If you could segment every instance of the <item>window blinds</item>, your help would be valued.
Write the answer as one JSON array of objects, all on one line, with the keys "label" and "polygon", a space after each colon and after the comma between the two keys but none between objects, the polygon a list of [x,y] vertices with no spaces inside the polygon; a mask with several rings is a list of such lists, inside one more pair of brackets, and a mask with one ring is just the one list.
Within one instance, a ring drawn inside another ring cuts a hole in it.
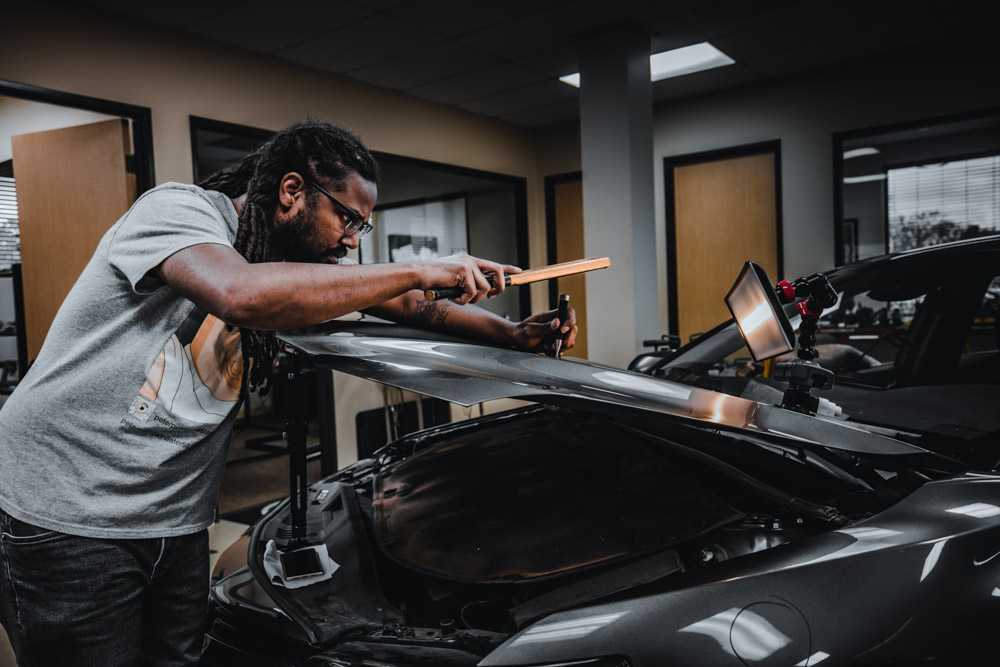
[{"label": "window blinds", "polygon": [[9,269],[13,263],[20,262],[18,216],[17,202],[14,183],[14,179],[9,177],[0,177],[0,270]]},{"label": "window blinds", "polygon": [[[889,169],[887,175],[887,199],[890,233],[890,250],[906,249],[897,245],[904,227],[922,226],[937,232],[924,234],[925,241],[922,245],[1000,232],[1000,155],[893,169]],[[915,230],[910,229],[910,238]]]}]

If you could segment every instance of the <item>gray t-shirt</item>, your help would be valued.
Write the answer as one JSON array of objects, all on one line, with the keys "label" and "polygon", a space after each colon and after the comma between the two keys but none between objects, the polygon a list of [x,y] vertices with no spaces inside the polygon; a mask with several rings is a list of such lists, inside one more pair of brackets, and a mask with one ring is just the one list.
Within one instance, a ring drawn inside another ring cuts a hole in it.
[{"label": "gray t-shirt", "polygon": [[237,229],[237,213],[227,196],[194,186],[168,183],[145,193],[106,234],[56,316],[35,363],[0,412],[0,508],[20,520],[65,533],[100,538],[142,538],[175,536],[199,531],[211,523],[237,405],[243,366],[239,330],[222,322],[162,283],[153,270],[166,258],[185,247],[206,243],[232,245]]}]

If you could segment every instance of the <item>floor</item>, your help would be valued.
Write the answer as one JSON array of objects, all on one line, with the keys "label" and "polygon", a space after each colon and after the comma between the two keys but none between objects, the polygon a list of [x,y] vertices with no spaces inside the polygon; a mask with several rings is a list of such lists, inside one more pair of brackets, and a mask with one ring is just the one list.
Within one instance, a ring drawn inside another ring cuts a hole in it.
[{"label": "floor", "polygon": [[[249,446],[247,441],[262,437],[274,437],[273,445],[282,446],[281,435],[283,423],[265,415],[252,417],[252,425],[240,424],[235,430],[220,488],[218,503],[218,521],[209,528],[210,548],[210,564],[212,568],[222,551],[240,537],[247,527],[271,503],[287,496],[289,492],[289,477],[288,458],[283,455],[272,455]],[[6,635],[0,626],[0,667],[16,667],[16,663]],[[320,479],[319,460],[308,463],[307,476],[310,483]],[[310,442],[314,442],[317,436],[314,426],[310,433]],[[0,396],[0,407],[4,397]]]}]

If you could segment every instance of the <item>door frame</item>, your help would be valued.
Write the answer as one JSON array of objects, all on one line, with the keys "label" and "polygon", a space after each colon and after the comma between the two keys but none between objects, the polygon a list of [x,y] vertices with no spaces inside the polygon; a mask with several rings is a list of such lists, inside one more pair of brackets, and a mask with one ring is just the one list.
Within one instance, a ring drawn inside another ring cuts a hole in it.
[{"label": "door frame", "polygon": [[781,185],[781,139],[673,156],[663,157],[665,230],[668,309],[668,329],[670,334],[679,335],[676,254],[676,222],[674,188],[674,168],[689,165],[726,159],[773,153],[774,157],[774,166],[777,266],[779,276],[784,273],[783,262],[782,190]]},{"label": "door frame", "polygon": [[8,80],[0,79],[0,95],[78,109],[127,118],[132,121],[133,157],[127,160],[127,165],[136,177],[136,191],[137,197],[154,186],[155,180],[151,109],[144,107],[45,88]]},{"label": "door frame", "polygon": [[[551,265],[557,263],[557,244],[555,200],[555,186],[565,182],[582,181],[582,171],[577,171],[544,176],[545,228],[546,232],[547,264]],[[554,280],[549,280],[548,287],[549,308],[556,308],[558,304],[558,282]]]},{"label": "door frame", "polygon": [[[9,97],[74,108],[131,119],[132,125],[133,156],[126,156],[126,168],[136,175],[136,197],[155,186],[155,178],[151,112],[149,108],[40,87],[0,78],[0,96]],[[14,286],[15,316],[17,323],[18,377],[23,378],[28,369],[27,348],[27,339],[23,324],[25,320],[23,290],[19,269],[15,271]]]}]

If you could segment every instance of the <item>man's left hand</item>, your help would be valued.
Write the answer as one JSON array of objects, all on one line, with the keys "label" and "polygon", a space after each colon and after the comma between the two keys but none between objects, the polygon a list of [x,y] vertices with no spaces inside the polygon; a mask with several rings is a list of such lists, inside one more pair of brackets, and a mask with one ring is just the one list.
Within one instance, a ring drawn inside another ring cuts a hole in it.
[{"label": "man's left hand", "polygon": [[573,347],[578,330],[574,308],[569,307],[566,322],[560,322],[557,310],[544,311],[531,316],[516,325],[514,336],[514,345],[520,349],[526,351],[544,353],[550,356],[555,356],[555,342],[557,338],[563,337],[563,342],[558,356]]}]

